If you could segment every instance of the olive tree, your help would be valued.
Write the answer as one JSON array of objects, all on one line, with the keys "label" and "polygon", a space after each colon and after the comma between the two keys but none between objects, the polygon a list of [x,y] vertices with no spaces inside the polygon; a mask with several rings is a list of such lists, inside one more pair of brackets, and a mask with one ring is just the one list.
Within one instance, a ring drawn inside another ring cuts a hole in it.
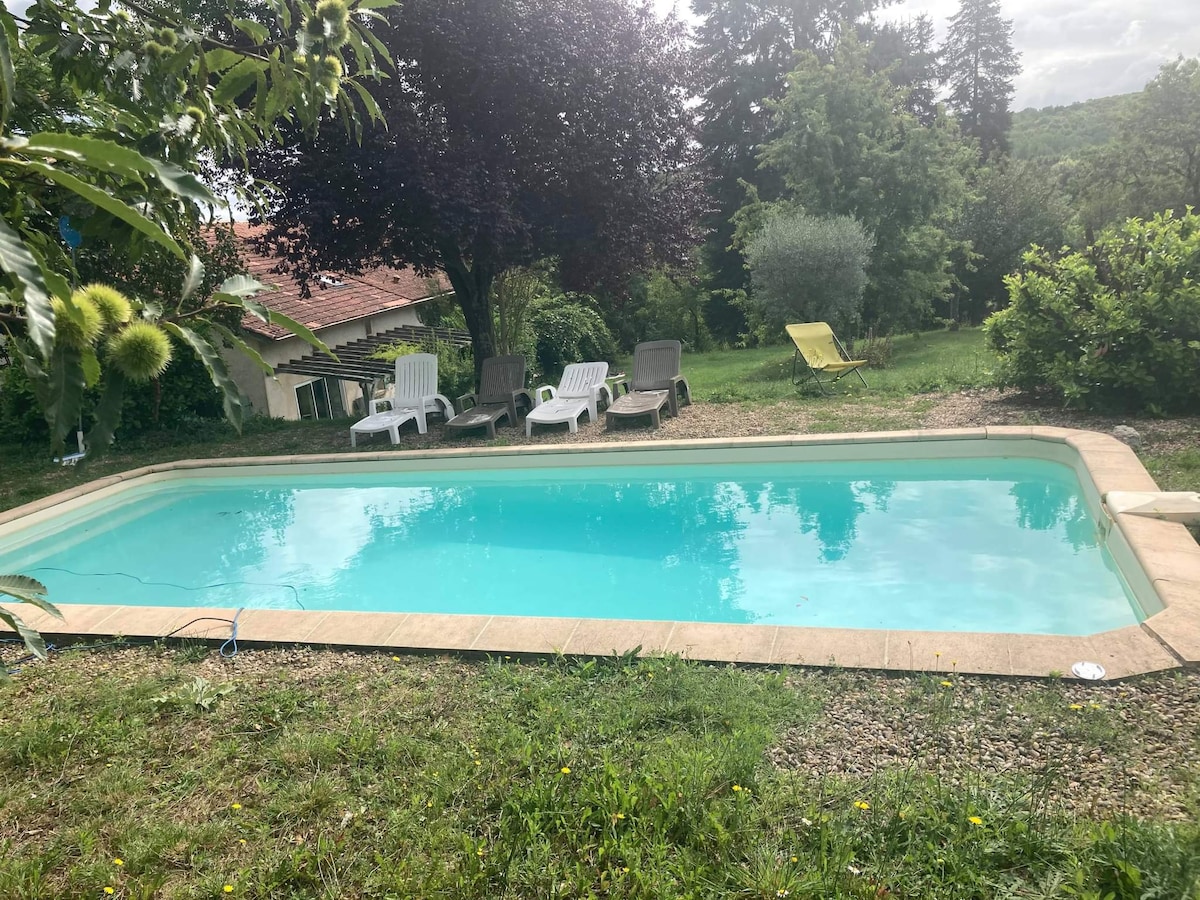
[{"label": "olive tree", "polygon": [[746,242],[744,250],[751,278],[751,299],[758,304],[767,320],[772,323],[823,321],[846,325],[858,318],[867,277],[866,270],[874,243],[860,222],[849,216],[814,216],[803,212],[785,211],[768,217],[760,229]]}]

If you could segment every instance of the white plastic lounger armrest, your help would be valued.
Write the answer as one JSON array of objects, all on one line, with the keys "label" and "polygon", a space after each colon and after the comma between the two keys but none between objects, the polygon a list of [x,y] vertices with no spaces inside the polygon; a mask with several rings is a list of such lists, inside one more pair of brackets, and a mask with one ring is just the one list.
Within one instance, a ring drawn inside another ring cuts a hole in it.
[{"label": "white plastic lounger armrest", "polygon": [[391,395],[383,397],[369,400],[369,414],[373,415],[379,412],[379,406],[382,404],[387,404],[388,409],[394,409],[394,405]]},{"label": "white plastic lounger armrest", "polygon": [[557,398],[557,391],[555,387],[551,385],[543,385],[534,389],[533,393],[534,405],[538,406],[545,402],[545,400],[542,395],[542,391],[548,391],[551,399]]}]

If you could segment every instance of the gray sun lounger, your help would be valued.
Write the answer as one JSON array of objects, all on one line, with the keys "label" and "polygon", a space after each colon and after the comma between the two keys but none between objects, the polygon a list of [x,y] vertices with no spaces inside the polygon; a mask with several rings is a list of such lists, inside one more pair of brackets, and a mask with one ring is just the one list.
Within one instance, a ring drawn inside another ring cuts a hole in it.
[{"label": "gray sun lounger", "polygon": [[519,355],[491,357],[483,362],[479,390],[459,397],[459,405],[464,411],[447,422],[446,428],[465,430],[484,427],[491,438],[496,437],[496,425],[505,418],[514,427],[518,422],[518,404],[530,409],[534,406],[530,391],[525,387],[526,359]]},{"label": "gray sun lounger", "polygon": [[675,340],[642,342],[635,347],[632,376],[623,383],[626,393],[615,401],[606,411],[606,422],[610,424],[614,418],[628,418],[649,415],[655,427],[660,426],[660,412],[665,405],[670,415],[677,416],[681,404],[691,404],[690,386],[680,371],[681,355],[681,343]]}]

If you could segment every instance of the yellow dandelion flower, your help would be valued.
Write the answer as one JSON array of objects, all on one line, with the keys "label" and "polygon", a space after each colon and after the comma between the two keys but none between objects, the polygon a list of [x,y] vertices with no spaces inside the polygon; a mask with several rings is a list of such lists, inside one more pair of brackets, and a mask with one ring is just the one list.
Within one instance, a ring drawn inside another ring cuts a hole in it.
[{"label": "yellow dandelion flower", "polygon": [[560,770],[560,774],[567,775],[571,773],[571,769],[567,766],[563,766]]},{"label": "yellow dandelion flower", "polygon": [[861,810],[866,811],[871,809],[870,803],[864,800],[859,800],[854,803],[855,808]]},{"label": "yellow dandelion flower", "polygon": [[243,838],[238,841],[239,845],[243,845],[243,846],[247,844],[247,840]]},{"label": "yellow dandelion flower", "polygon": [[235,802],[231,804],[231,809],[235,811],[242,809],[242,804]]},{"label": "yellow dandelion flower", "polygon": [[112,862],[114,865],[119,867],[124,865],[123,859],[119,858],[114,858]]},{"label": "yellow dandelion flower", "polygon": [[481,766],[482,764],[480,760],[475,760],[474,763],[475,766]]},{"label": "yellow dandelion flower", "polygon": [[907,818],[907,814],[906,811],[902,810],[900,811],[899,811],[898,815],[901,820],[905,820]]},{"label": "yellow dandelion flower", "polygon": [[940,682],[940,686],[947,687],[953,687],[953,682],[946,680]]},{"label": "yellow dandelion flower", "polygon": [[392,656],[392,660],[398,662],[402,659],[398,656]]},{"label": "yellow dandelion flower", "polygon": [[231,893],[234,891],[234,887],[229,884],[223,885],[223,891],[226,893]]},{"label": "yellow dandelion flower", "polygon": [[428,801],[427,804],[427,808],[431,808],[434,806],[433,805],[432,801]]},{"label": "yellow dandelion flower", "polygon": [[793,855],[792,857],[791,855],[790,861],[793,863],[798,863],[798,856]]},{"label": "yellow dandelion flower", "polygon": [[619,820],[623,820],[626,818],[625,817],[624,813],[618,812],[616,815],[616,819]]},{"label": "yellow dandelion flower", "polygon": [[627,874],[631,870],[627,867],[622,867],[622,872]]},{"label": "yellow dandelion flower", "polygon": [[104,893],[110,895],[114,894],[115,892],[114,888],[110,886],[105,886],[103,889]]},{"label": "yellow dandelion flower", "polygon": [[734,784],[732,787],[732,791],[736,793],[736,792],[740,792],[742,791],[742,787],[738,784]]},{"label": "yellow dandelion flower", "polygon": [[1074,704],[1070,704],[1069,709],[1074,710],[1079,710],[1083,709],[1083,705],[1076,703],[1072,703]]},{"label": "yellow dandelion flower", "polygon": [[978,816],[971,816],[968,818],[968,822],[975,826],[982,826],[983,822],[982,818]]}]

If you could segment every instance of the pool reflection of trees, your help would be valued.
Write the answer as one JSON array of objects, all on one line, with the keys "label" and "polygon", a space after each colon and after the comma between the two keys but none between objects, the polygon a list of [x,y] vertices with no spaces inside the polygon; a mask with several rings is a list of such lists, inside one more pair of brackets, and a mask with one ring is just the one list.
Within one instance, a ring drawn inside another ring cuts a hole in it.
[{"label": "pool reflection of trees", "polygon": [[[578,571],[578,578],[619,581],[622,560],[635,561],[637,571],[683,567],[695,589],[696,619],[747,621],[752,615],[741,608],[745,590],[740,571],[743,539],[754,516],[779,514],[779,527],[795,528],[797,537],[811,535],[818,548],[813,565],[835,564],[845,559],[858,538],[860,517],[872,511],[886,512],[897,486],[895,481],[783,479],[737,482],[692,478],[670,481],[629,479],[620,481],[549,481],[521,486],[482,482],[368,490],[354,527],[364,530],[356,555],[419,561],[422,547],[458,545],[465,569],[475,566],[488,547],[527,551],[533,560],[538,550],[562,550],[595,555],[602,568]],[[236,515],[225,516],[222,564],[228,571],[249,571],[261,566],[274,547],[285,545],[296,522],[296,492],[285,490],[253,491]],[[1066,483],[1029,480],[1011,486],[1019,527],[1046,532],[1062,526],[1065,539],[1076,549],[1095,544],[1095,527],[1076,490]],[[645,583],[639,596],[613,596],[609,615],[637,617],[654,585]],[[321,528],[350,527],[333,513]],[[495,579],[523,578],[527,573],[494,571]]]},{"label": "pool reflection of trees", "polygon": [[1046,480],[1015,483],[1009,492],[1016,505],[1018,526],[1026,530],[1051,531],[1062,525],[1062,537],[1077,551],[1087,547],[1095,546],[1099,541],[1096,526],[1078,489],[1070,483]]}]

